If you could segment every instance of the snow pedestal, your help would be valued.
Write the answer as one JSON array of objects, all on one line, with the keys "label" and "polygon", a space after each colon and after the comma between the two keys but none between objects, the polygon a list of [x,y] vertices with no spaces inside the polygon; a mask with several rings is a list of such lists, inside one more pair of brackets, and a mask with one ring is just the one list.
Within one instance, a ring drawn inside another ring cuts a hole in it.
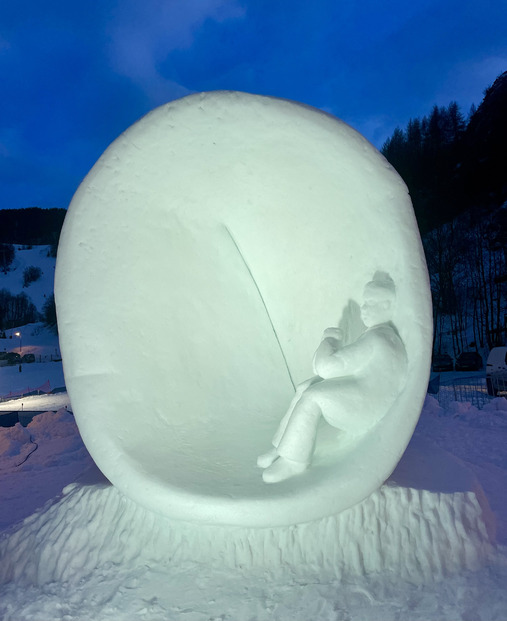
[{"label": "snow pedestal", "polygon": [[88,480],[67,487],[61,500],[28,518],[18,529],[0,543],[0,574],[2,582],[12,580],[19,584],[42,584],[55,581],[77,583],[113,564],[126,581],[130,570],[140,564],[169,567],[188,561],[202,562],[208,566],[271,570],[286,568],[303,575],[317,572],[342,578],[381,572],[415,582],[432,580],[465,569],[474,570],[483,565],[493,550],[494,538],[494,520],[483,492],[474,476],[452,456],[422,441],[413,441],[390,480],[360,503],[335,516],[287,527],[259,528],[213,526],[173,520],[152,512],[127,498],[105,480],[97,469],[89,473]]}]

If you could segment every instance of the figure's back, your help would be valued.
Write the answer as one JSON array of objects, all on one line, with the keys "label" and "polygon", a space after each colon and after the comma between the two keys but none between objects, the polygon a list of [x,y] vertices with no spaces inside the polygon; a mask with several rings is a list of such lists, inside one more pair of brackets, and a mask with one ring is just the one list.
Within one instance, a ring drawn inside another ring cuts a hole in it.
[{"label": "figure's back", "polygon": [[378,405],[386,410],[391,406],[405,385],[407,370],[407,354],[403,343],[395,327],[390,323],[383,323],[368,329],[360,338],[369,351],[368,362],[362,370],[361,375],[362,389],[368,391],[369,400],[377,402]]}]

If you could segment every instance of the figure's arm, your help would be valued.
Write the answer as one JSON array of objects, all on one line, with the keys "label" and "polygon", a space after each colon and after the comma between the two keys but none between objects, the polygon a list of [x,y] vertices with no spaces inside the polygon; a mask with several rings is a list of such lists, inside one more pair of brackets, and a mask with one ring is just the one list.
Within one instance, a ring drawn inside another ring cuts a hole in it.
[{"label": "figure's arm", "polygon": [[342,343],[343,333],[341,329],[332,327],[334,328],[328,328],[324,331],[321,343],[320,344],[314,355],[313,364],[314,372],[321,377],[323,377],[317,368],[321,368],[323,364],[341,348]]},{"label": "figure's arm", "polygon": [[327,348],[327,355],[325,348],[319,346],[314,359],[314,368],[316,373],[324,379],[355,375],[366,365],[372,354],[375,348],[375,343],[369,338],[363,336],[351,344],[339,349],[332,350],[331,348]]}]

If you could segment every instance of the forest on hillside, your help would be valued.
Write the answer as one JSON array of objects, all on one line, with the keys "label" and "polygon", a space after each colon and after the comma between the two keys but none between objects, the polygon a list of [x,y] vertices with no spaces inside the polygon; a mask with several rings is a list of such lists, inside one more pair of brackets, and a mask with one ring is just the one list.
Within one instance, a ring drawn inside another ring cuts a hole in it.
[{"label": "forest on hillside", "polygon": [[53,245],[56,249],[66,212],[65,208],[55,208],[43,209],[39,207],[31,207],[19,209],[0,209],[0,243],[26,245]]},{"label": "forest on hillside", "polygon": [[495,346],[505,344],[507,336],[507,72],[503,72],[486,90],[483,101],[466,119],[455,101],[444,107],[434,106],[427,117],[411,119],[405,129],[397,128],[382,148],[382,152],[403,178],[409,189],[422,237],[430,276],[433,300],[435,352],[454,355],[467,350],[486,351]]},{"label": "forest on hillside", "polygon": [[425,233],[470,209],[489,212],[507,202],[507,72],[503,72],[486,91],[484,99],[477,109],[472,108],[467,120],[456,102],[452,102],[446,107],[435,106],[427,116],[411,119],[405,129],[397,128],[381,149],[382,153],[400,174],[408,186],[421,233]]}]

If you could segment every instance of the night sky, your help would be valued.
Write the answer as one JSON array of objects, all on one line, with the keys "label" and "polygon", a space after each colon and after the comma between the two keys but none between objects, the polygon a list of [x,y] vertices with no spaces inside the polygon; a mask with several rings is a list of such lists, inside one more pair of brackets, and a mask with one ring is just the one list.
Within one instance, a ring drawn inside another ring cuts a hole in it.
[{"label": "night sky", "polygon": [[110,142],[149,110],[170,100],[202,90],[231,89],[292,99],[324,109],[347,121],[379,148],[397,125],[404,127],[410,118],[428,114],[433,104],[444,105],[455,99],[466,116],[472,103],[480,104],[484,91],[507,66],[507,1],[501,0],[182,0],[0,0],[0,209],[34,206],[66,208],[79,183]]}]

